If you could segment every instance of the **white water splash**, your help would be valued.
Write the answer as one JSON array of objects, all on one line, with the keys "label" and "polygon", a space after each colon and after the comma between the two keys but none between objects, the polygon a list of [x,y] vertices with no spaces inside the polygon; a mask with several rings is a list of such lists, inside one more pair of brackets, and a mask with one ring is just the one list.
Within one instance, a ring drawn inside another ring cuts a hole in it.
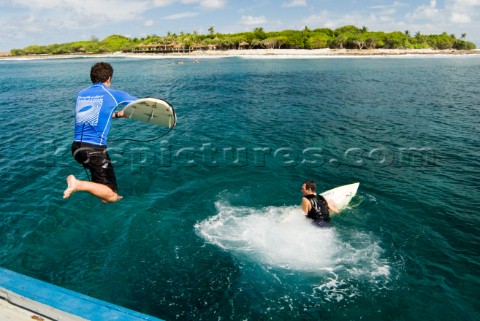
[{"label": "white water splash", "polygon": [[221,202],[216,202],[217,215],[196,224],[196,231],[208,242],[216,245],[240,257],[244,257],[272,267],[277,267],[287,269],[333,275],[341,274],[345,278],[364,278],[389,277],[389,267],[386,261],[381,256],[383,250],[369,234],[357,231],[347,231],[342,235],[336,227],[324,228],[319,228],[313,225],[310,220],[305,218],[299,206],[255,208],[237,207]]}]

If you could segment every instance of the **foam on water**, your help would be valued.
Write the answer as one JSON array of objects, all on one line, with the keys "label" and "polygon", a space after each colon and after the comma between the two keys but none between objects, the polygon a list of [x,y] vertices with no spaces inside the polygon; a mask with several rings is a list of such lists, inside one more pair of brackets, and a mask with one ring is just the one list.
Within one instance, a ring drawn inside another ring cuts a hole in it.
[{"label": "foam on water", "polygon": [[215,205],[218,211],[216,215],[196,224],[196,231],[208,242],[216,245],[243,259],[252,260],[269,267],[321,274],[340,274],[344,277],[369,278],[388,277],[390,268],[387,261],[382,258],[383,250],[373,236],[361,231],[349,231],[334,227],[326,228],[319,228],[313,225],[310,220],[306,219],[298,206],[269,207],[261,208],[237,207],[218,200]]}]

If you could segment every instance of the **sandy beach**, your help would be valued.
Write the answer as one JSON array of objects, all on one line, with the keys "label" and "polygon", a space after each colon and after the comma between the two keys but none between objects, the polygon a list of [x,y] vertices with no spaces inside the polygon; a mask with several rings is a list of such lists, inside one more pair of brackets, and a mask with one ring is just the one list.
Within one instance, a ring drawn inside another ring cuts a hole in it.
[{"label": "sandy beach", "polygon": [[121,52],[97,54],[75,54],[53,55],[5,56],[7,57],[0,57],[0,59],[7,59],[11,60],[61,58],[96,57],[118,57],[173,58],[190,58],[213,57],[232,57],[236,56],[241,57],[287,57],[307,58],[316,57],[356,57],[360,56],[364,57],[369,56],[405,56],[434,55],[480,55],[480,49],[470,50],[455,50],[451,49],[447,50],[421,49],[365,49],[361,50],[351,49],[327,49],[316,49],[312,50],[302,49],[254,49],[220,50],[206,50],[186,52],[153,53],[127,53]]},{"label": "sandy beach", "polygon": [[440,54],[447,55],[470,54],[480,54],[480,50],[477,49],[468,51],[452,50],[415,49],[404,50],[400,49],[366,49],[362,50],[350,49],[315,49],[311,50],[293,49],[249,49],[220,51],[205,51],[201,52],[201,55],[210,56],[222,55],[229,56],[360,56],[395,55],[436,55]]}]

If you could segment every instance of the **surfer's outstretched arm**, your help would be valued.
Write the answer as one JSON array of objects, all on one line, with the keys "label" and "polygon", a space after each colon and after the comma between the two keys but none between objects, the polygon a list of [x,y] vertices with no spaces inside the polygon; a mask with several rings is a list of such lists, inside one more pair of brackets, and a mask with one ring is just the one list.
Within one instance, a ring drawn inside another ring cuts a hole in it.
[{"label": "surfer's outstretched arm", "polygon": [[63,199],[67,199],[74,193],[78,191],[82,191],[87,192],[99,198],[105,203],[112,203],[124,198],[116,193],[109,187],[105,185],[93,182],[88,181],[78,180],[74,175],[70,175],[66,178],[68,186],[64,193]]},{"label": "surfer's outstretched arm", "polygon": [[326,199],[329,211],[333,212],[335,214],[339,214],[339,210],[336,204],[333,200],[327,199]]}]

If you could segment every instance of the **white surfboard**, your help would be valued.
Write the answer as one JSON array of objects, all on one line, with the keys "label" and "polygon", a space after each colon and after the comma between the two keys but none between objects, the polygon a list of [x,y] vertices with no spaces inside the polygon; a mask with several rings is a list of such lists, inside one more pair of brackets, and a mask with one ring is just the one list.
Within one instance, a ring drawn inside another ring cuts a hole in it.
[{"label": "white surfboard", "polygon": [[130,103],[123,109],[124,114],[127,118],[148,123],[150,124],[162,126],[170,128],[174,127],[176,123],[176,115],[174,110],[172,106],[167,102],[161,99],[153,98],[143,98]]},{"label": "white surfboard", "polygon": [[357,182],[352,184],[346,185],[341,186],[321,193],[322,196],[330,200],[333,200],[340,211],[346,207],[349,203],[351,199],[355,196],[358,189],[360,183]]}]

